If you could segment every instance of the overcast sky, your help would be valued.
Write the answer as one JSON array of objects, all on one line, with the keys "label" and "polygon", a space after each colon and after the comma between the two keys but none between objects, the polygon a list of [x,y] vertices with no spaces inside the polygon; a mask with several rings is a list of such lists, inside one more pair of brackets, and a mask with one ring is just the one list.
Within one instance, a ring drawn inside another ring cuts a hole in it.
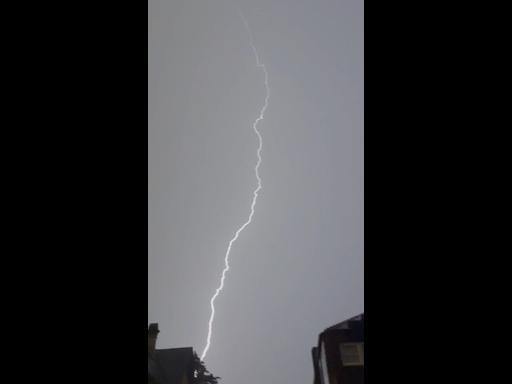
[{"label": "overcast sky", "polygon": [[226,384],[311,383],[313,378],[311,351],[321,330],[364,311],[363,184],[363,0],[261,0],[236,2],[224,0],[149,0],[149,177],[148,184],[149,234],[148,319],[160,323],[158,349],[191,346],[200,354],[205,345],[210,308],[209,301],[219,283],[226,248],[236,229],[247,220],[256,179],[254,172],[258,139],[251,127],[264,102],[265,91],[262,71],[257,67],[236,3],[240,5],[252,30],[257,48],[269,74],[270,100],[265,116],[258,126],[263,138],[261,176],[263,184],[252,223],[241,233],[231,252],[231,266],[223,292],[216,302],[216,316],[206,366]]}]

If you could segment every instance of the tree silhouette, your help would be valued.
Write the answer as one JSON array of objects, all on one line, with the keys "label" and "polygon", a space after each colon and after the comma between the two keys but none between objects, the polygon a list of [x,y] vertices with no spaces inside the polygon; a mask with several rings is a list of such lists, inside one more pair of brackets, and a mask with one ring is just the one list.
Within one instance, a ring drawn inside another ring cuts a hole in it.
[{"label": "tree silhouette", "polygon": [[192,384],[218,384],[218,380],[220,377],[213,376],[207,369],[203,361],[202,362],[194,351],[193,366],[193,377]]}]

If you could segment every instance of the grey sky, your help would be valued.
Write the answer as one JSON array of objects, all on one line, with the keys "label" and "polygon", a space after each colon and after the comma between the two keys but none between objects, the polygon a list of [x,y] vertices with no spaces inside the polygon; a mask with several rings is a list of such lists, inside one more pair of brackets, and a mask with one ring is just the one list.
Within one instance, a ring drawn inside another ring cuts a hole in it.
[{"label": "grey sky", "polygon": [[[263,185],[253,222],[243,231],[231,252],[231,266],[223,292],[217,301],[212,343],[205,362],[212,372],[222,377],[222,383],[312,383],[313,373],[310,351],[319,333],[326,327],[364,311],[363,268],[363,0],[260,0],[239,2],[253,32],[256,45],[269,74],[270,98],[265,117],[258,127],[264,139],[260,171]],[[192,346],[200,355],[206,340],[210,298],[218,285],[226,248],[235,231],[247,218],[254,188],[257,138],[251,126],[261,110],[265,93],[262,71],[257,68],[235,1],[201,0],[149,0],[149,181],[149,251],[148,320],[160,323],[159,348]]]}]

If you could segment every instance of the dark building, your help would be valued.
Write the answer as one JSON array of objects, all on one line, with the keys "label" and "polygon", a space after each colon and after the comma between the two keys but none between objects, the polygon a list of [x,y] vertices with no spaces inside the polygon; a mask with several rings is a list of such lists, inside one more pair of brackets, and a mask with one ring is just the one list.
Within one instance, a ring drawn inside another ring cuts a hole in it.
[{"label": "dark building", "polygon": [[150,324],[148,331],[148,384],[189,384],[193,381],[194,359],[193,347],[166,349],[156,349],[157,336],[159,332],[158,328],[158,324]]},{"label": "dark building", "polygon": [[319,336],[318,341],[318,345],[312,349],[312,354],[314,369],[314,384],[364,384],[364,314],[361,314],[326,329]]}]

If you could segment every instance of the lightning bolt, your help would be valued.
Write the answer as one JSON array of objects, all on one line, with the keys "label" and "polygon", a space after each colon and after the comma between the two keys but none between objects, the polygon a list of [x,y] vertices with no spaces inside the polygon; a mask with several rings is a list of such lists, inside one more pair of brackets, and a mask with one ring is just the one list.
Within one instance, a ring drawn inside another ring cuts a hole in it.
[{"label": "lightning bolt", "polygon": [[238,238],[240,234],[252,221],[259,192],[262,188],[261,179],[259,173],[259,167],[261,163],[261,152],[263,143],[261,134],[257,128],[258,123],[263,120],[265,112],[268,106],[270,91],[268,83],[268,74],[265,66],[261,61],[255,45],[252,33],[248,23],[242,12],[239,12],[245,26],[256,61],[256,66],[262,70],[264,75],[264,81],[266,92],[264,104],[257,119],[253,123],[252,127],[258,138],[259,143],[257,151],[257,161],[254,170],[258,184],[253,193],[253,197],[250,209],[250,213],[246,222],[235,232],[234,236],[229,242],[224,258],[225,266],[222,272],[220,283],[210,301],[211,313],[208,324],[208,332],[206,345],[201,355],[203,361],[210,347],[212,331],[212,327],[215,315],[215,301],[223,289],[226,275],[230,268],[229,263],[229,257],[233,245]]}]

